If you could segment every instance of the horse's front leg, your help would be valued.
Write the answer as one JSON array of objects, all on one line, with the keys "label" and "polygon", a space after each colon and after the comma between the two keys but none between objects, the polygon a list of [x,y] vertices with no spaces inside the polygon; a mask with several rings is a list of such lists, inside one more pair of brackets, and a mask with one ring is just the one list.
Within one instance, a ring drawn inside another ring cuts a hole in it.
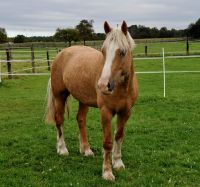
[{"label": "horse's front leg", "polygon": [[118,114],[117,123],[117,128],[116,130],[114,143],[112,153],[112,164],[114,169],[118,170],[125,169],[125,167],[121,158],[122,157],[121,152],[122,143],[124,134],[124,130],[125,124],[129,118],[131,112],[129,111],[130,112],[126,112],[120,113]]},{"label": "horse's front leg", "polygon": [[115,180],[115,178],[112,172],[112,168],[110,162],[110,154],[112,150],[112,134],[111,129],[112,131],[111,120],[113,115],[112,115],[111,111],[109,111],[106,107],[102,107],[104,108],[101,108],[101,120],[103,131],[103,160],[102,177],[106,180]]}]

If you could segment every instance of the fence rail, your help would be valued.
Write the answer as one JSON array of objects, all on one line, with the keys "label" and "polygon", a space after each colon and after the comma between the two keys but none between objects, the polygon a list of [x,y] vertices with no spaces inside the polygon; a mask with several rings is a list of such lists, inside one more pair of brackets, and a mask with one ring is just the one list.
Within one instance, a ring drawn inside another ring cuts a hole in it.
[{"label": "fence rail", "polygon": [[[200,55],[192,55],[188,56],[165,56],[164,58],[162,57],[148,57],[132,58],[135,60],[156,60],[173,59],[191,58],[200,58]],[[17,72],[21,71],[32,70],[33,68],[33,67],[29,68],[21,69],[18,71],[11,72],[9,68],[8,72],[3,72],[3,74],[0,70],[0,76],[7,76],[11,75],[12,76],[17,75],[15,76],[26,75],[49,75],[49,73],[14,73]],[[49,71],[50,69],[50,62],[52,62],[54,58],[49,59],[47,56],[47,59],[33,59],[38,63],[47,63],[47,65],[45,66],[36,66],[34,67],[35,69],[39,69],[48,68]],[[0,60],[0,64],[3,63],[9,63],[9,67],[12,63],[32,63],[32,60],[25,59],[18,60],[8,59],[6,60]],[[162,74],[164,70],[160,71],[141,71],[135,73],[137,74]],[[177,73],[200,73],[200,71],[196,70],[198,71],[166,71],[164,72],[168,74]]]},{"label": "fence rail", "polygon": [[[48,76],[51,74],[48,72],[42,73],[38,73],[37,74],[36,69],[46,69],[50,72],[50,65],[54,58],[50,58],[49,52],[50,50],[46,49],[46,57],[44,58],[35,58],[35,52],[33,47],[32,46],[30,51],[24,51],[26,52],[30,54],[30,58],[28,59],[13,59],[12,50],[8,48],[3,52],[6,53],[6,59],[2,60],[1,58],[0,61],[0,83],[1,81],[1,77],[6,76],[10,79],[14,76]],[[200,70],[190,71],[170,71],[166,70],[165,65],[165,59],[181,59],[196,58],[200,58],[200,55],[189,55],[179,56],[181,55],[172,56],[168,55],[169,53],[166,54],[169,56],[165,56],[165,53],[163,48],[163,52],[158,54],[162,54],[162,56],[156,57],[134,57],[134,60],[138,60],[142,61],[147,60],[161,60],[163,63],[163,69],[159,71],[140,71],[135,73],[138,74],[163,74],[163,95],[165,98],[166,92],[166,85],[165,74],[169,74],[194,73],[200,73]],[[21,69],[18,71],[12,71],[12,64],[14,63],[29,63],[31,67],[29,68]],[[7,72],[1,72],[1,64],[3,63],[7,64]],[[36,66],[36,63],[46,63],[46,65],[44,66]],[[28,71],[26,70],[30,70],[33,72],[29,73],[19,73],[19,71]],[[61,50],[51,50],[58,53]],[[23,51],[16,51],[16,53],[22,53]],[[41,51],[36,51],[39,52]]]},{"label": "fence rail", "polygon": [[[31,76],[50,75],[50,73],[13,73],[10,75],[15,76]],[[178,74],[183,73],[200,73],[200,71],[165,71],[166,74],[175,74],[180,73]],[[163,71],[140,71],[138,72],[134,72],[137,74],[163,74]],[[5,73],[0,73],[1,76],[7,76],[11,74]],[[48,66],[44,66],[45,68]]]}]

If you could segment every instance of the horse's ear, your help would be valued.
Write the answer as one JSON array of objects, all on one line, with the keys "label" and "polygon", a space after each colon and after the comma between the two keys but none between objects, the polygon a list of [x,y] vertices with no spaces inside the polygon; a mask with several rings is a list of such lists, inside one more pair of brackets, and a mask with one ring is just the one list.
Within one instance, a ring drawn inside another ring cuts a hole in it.
[{"label": "horse's ear", "polygon": [[104,24],[104,30],[107,35],[111,30],[112,30],[107,21],[105,21]]},{"label": "horse's ear", "polygon": [[121,26],[121,29],[124,34],[127,35],[128,29],[127,25],[125,21],[124,20]]}]

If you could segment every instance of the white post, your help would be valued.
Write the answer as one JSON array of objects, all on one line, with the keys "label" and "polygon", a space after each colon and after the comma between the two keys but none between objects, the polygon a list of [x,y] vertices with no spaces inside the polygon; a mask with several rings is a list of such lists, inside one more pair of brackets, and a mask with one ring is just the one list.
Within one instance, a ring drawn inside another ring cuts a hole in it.
[{"label": "white post", "polygon": [[165,68],[165,59],[164,48],[162,48],[163,58],[163,86],[164,90],[163,88],[163,95],[165,99],[166,93],[166,80],[165,73],[166,75]]}]

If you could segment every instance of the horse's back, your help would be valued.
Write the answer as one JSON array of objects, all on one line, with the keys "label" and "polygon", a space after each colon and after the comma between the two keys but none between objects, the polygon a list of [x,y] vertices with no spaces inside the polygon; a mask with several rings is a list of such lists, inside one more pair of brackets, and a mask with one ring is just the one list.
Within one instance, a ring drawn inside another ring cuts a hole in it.
[{"label": "horse's back", "polygon": [[[96,105],[96,83],[99,76],[101,72],[103,64],[103,58],[102,53],[90,47],[82,46],[75,46],[64,49],[57,56],[52,66],[52,76],[55,82],[55,84],[59,85],[61,89],[66,89],[76,98],[82,102],[91,105]],[[58,83],[58,79],[61,83]]]}]

